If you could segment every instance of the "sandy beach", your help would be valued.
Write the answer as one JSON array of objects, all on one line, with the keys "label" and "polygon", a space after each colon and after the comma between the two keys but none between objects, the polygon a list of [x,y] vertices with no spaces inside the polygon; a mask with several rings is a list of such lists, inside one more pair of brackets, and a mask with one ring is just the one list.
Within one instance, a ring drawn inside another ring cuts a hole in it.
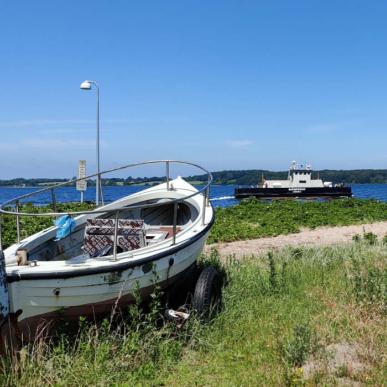
[{"label": "sandy beach", "polygon": [[234,255],[237,258],[242,258],[245,256],[258,255],[268,251],[275,250],[288,246],[302,246],[321,245],[319,246],[347,243],[351,242],[354,235],[359,234],[363,234],[363,232],[372,232],[382,239],[387,233],[387,222],[377,222],[377,223],[336,227],[321,227],[313,230],[305,229],[298,233],[257,239],[232,242],[217,243],[206,246],[205,251],[209,252],[211,248],[216,248],[222,256]]}]

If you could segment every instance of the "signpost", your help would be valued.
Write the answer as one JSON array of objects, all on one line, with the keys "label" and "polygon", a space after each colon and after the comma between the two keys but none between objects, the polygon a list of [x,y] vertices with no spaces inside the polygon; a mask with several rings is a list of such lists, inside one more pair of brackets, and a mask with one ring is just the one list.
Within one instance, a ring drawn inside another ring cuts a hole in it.
[{"label": "signpost", "polygon": [[[85,202],[84,201],[84,191],[88,190],[87,189],[87,180],[78,180],[76,183],[76,188],[79,192],[80,190],[81,198],[81,203]],[[78,178],[81,179],[85,177],[86,177],[86,160],[81,160],[79,161]]]}]

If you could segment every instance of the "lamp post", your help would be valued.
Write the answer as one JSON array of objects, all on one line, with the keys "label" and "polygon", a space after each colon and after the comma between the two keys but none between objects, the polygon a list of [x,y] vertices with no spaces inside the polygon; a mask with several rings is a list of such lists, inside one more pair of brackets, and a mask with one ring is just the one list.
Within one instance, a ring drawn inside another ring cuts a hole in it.
[{"label": "lamp post", "polygon": [[98,207],[100,203],[101,184],[100,175],[100,150],[99,131],[100,133],[99,126],[100,117],[99,110],[99,86],[95,81],[89,80],[85,80],[85,81],[81,83],[80,88],[83,90],[89,90],[93,87],[91,86],[94,85],[97,91],[97,123],[96,146],[97,168],[96,191],[96,206]]}]

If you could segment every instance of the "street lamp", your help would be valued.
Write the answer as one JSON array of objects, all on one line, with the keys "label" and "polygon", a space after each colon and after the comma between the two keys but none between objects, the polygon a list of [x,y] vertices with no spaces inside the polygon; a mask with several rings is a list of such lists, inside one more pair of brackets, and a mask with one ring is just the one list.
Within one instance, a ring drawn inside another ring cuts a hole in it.
[{"label": "street lamp", "polygon": [[100,174],[100,160],[99,127],[99,119],[100,121],[99,114],[99,86],[95,81],[89,80],[85,80],[85,81],[81,83],[80,88],[83,90],[91,90],[92,86],[93,85],[94,85],[97,91],[97,128],[96,145],[97,167],[96,190],[96,206],[99,206],[100,202],[101,185]]}]

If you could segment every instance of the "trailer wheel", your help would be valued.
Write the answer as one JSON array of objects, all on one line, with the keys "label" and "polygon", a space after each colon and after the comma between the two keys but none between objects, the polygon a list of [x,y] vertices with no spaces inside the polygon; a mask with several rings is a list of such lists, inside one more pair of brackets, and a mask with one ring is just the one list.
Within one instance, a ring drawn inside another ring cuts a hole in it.
[{"label": "trailer wheel", "polygon": [[210,317],[218,311],[221,305],[221,293],[223,281],[222,282],[222,277],[218,271],[214,267],[211,266],[204,268],[200,274],[196,284],[192,302],[192,306],[195,311],[202,317],[206,318]]}]

